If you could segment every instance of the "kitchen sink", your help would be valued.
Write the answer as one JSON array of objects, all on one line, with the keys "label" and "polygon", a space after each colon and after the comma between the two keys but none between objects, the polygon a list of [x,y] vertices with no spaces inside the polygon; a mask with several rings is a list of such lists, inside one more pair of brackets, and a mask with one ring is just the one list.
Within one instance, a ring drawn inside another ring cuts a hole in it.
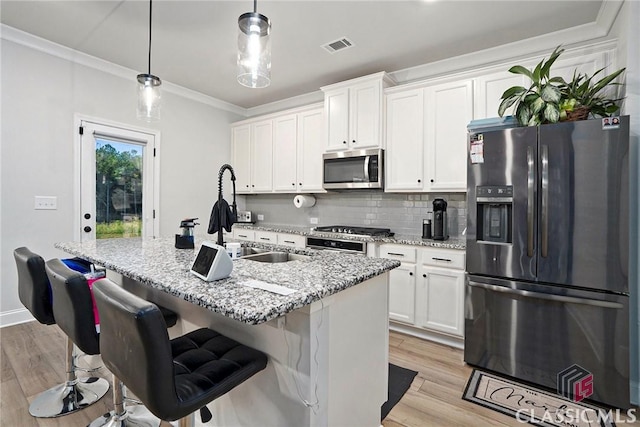
[{"label": "kitchen sink", "polygon": [[[308,260],[310,257],[307,255],[294,254],[286,252],[269,251],[271,252],[265,252],[246,255],[241,257],[243,259],[260,262],[267,263],[278,263],[299,260]],[[246,248],[249,249],[256,249],[254,248]]]},{"label": "kitchen sink", "polygon": [[251,247],[242,247],[241,250],[241,257],[244,258],[245,256],[259,254],[265,253],[270,251],[268,249],[264,249]]}]

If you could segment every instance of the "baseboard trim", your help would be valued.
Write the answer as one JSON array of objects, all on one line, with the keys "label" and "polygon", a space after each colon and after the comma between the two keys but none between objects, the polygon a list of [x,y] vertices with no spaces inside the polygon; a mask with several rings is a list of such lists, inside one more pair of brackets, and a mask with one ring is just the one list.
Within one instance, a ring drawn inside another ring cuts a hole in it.
[{"label": "baseboard trim", "polygon": [[455,348],[464,349],[464,339],[426,330],[390,321],[389,325],[389,329],[393,331],[402,333],[423,339],[435,342]]},{"label": "baseboard trim", "polygon": [[23,309],[12,310],[0,313],[0,328],[10,326],[35,320],[31,313],[27,309],[23,308]]}]

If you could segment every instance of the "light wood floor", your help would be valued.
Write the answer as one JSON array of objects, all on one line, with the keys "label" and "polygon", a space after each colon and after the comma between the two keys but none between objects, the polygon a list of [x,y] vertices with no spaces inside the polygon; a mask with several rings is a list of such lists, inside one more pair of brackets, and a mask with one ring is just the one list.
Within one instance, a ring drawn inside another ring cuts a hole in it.
[{"label": "light wood floor", "polygon": [[[409,390],[382,423],[384,427],[463,426],[524,426],[513,418],[462,400],[461,395],[472,369],[462,362],[462,351],[397,333],[390,332],[390,362],[419,372]],[[111,391],[100,401],[76,413],[59,418],[37,419],[30,416],[28,412],[29,402],[42,391],[64,381],[65,353],[66,338],[57,326],[44,326],[35,321],[0,329],[1,364],[0,407],[0,427],[83,427],[96,418],[112,409]],[[99,375],[109,379],[109,374],[103,369]],[[640,421],[636,423],[627,425],[640,426]],[[164,422],[162,427],[170,425]]]}]

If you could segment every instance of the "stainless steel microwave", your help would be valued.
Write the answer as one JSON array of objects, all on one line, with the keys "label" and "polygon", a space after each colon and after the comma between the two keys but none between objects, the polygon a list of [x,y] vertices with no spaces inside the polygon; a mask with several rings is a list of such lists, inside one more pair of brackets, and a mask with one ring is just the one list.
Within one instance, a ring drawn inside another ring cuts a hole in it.
[{"label": "stainless steel microwave", "polygon": [[323,154],[323,188],[329,190],[360,189],[383,189],[383,157],[384,151],[381,149],[362,149],[329,153]]}]

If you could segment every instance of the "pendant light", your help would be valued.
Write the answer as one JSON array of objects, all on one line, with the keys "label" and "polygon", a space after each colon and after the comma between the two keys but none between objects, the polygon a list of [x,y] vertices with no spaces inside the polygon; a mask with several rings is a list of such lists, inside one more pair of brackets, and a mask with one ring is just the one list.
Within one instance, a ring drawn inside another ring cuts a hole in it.
[{"label": "pendant light", "polygon": [[156,121],[160,120],[161,82],[160,78],[151,74],[151,51],[152,29],[152,0],[150,0],[149,11],[149,33],[148,56],[148,72],[145,74],[137,74],[138,90],[138,94],[137,115],[138,119],[149,121]]},{"label": "pendant light", "polygon": [[239,83],[244,86],[252,88],[261,88],[269,86],[271,79],[271,55],[270,36],[271,24],[268,18],[261,14],[257,13],[257,0],[254,0],[254,11],[242,14],[238,20],[239,29],[238,38],[237,73],[237,78]]}]

